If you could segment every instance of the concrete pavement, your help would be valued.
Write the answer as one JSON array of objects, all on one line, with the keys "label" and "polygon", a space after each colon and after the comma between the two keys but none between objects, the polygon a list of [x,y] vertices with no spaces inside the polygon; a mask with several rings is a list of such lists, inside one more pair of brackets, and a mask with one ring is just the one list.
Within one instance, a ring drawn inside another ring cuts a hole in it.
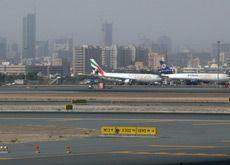
[{"label": "concrete pavement", "polygon": [[[205,114],[201,115],[187,114],[88,114],[66,113],[2,113],[0,117],[0,124],[30,124],[34,125],[39,124],[50,124],[58,126],[78,127],[85,128],[95,129],[99,130],[101,126],[108,125],[131,126],[153,126],[158,128],[159,133],[157,137],[101,137],[95,136],[84,138],[79,138],[65,141],[36,142],[20,144],[13,144],[9,145],[11,152],[10,154],[0,154],[0,164],[7,164],[12,165],[17,164],[72,164],[148,164],[184,164],[188,163],[205,164],[230,164],[230,133],[229,129],[230,123],[230,115],[209,115]],[[72,154],[69,155],[65,153],[64,148],[65,144],[70,144],[72,149]],[[34,154],[34,144],[40,144],[41,150],[41,154]]]}]

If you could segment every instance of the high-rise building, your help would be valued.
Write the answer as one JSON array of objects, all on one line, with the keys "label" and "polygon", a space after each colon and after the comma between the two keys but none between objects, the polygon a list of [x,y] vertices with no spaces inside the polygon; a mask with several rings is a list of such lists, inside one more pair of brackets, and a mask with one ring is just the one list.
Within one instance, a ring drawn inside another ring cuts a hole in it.
[{"label": "high-rise building", "polygon": [[8,61],[12,64],[16,64],[20,63],[21,59],[20,61],[21,58],[20,57],[19,47],[17,43],[11,43],[13,44],[9,44],[8,47],[9,47],[8,50],[9,50],[7,56],[7,61]]},{"label": "high-rise building", "polygon": [[35,51],[36,43],[36,14],[34,13],[30,14],[28,14],[24,17],[23,18],[23,33],[22,54],[22,58],[25,59],[31,58],[35,58],[36,54],[36,49]]},{"label": "high-rise building", "polygon": [[112,39],[113,31],[113,25],[112,23],[104,22],[102,25],[103,42],[103,46],[111,46],[113,42],[113,37]]},{"label": "high-rise building", "polygon": [[170,38],[171,37],[165,36],[160,36],[157,40],[157,44],[159,45],[159,49],[161,52],[159,53],[165,53],[167,50],[167,52],[171,52],[172,48],[172,42]]},{"label": "high-rise building", "polygon": [[49,45],[48,41],[36,41],[36,57],[44,57],[49,56]]},{"label": "high-rise building", "polygon": [[193,57],[199,57],[201,67],[202,66],[208,65],[207,64],[208,62],[211,58],[211,52],[207,51],[204,51],[200,52],[193,52]]},{"label": "high-rise building", "polygon": [[117,68],[126,67],[132,64],[132,49],[131,51],[130,47],[126,46],[119,46],[117,50],[117,67],[119,67]]},{"label": "high-rise building", "polygon": [[134,63],[136,60],[136,47],[133,45],[129,45],[130,51],[131,49],[132,62]]},{"label": "high-rise building", "polygon": [[56,68],[61,67],[62,69],[62,75],[66,75],[65,76],[69,75],[70,71],[70,64],[66,59],[58,58],[52,58],[51,63],[51,65],[53,68],[58,67]]},{"label": "high-rise building", "polygon": [[60,39],[56,39],[53,43],[53,47],[52,45],[53,49],[52,58],[61,58],[65,59],[69,62],[71,63],[72,62],[73,52],[73,39],[71,38],[62,38]]},{"label": "high-rise building", "polygon": [[6,38],[4,38],[0,37],[0,61],[2,61],[2,62],[6,60],[7,50],[7,42]]},{"label": "high-rise building", "polygon": [[190,49],[185,48],[183,49],[179,52],[179,66],[184,67],[191,67],[192,63],[193,56],[192,53]]},{"label": "high-rise building", "polygon": [[81,46],[83,47],[74,47],[73,50],[73,61],[72,65],[73,67],[73,74],[75,75],[79,74],[83,74],[84,73],[85,63],[84,64],[85,59],[84,54],[85,56],[85,46]]},{"label": "high-rise building", "polygon": [[159,54],[155,52],[149,52],[148,57],[148,67],[152,69],[157,70],[161,68],[160,61],[163,60],[164,60],[165,56],[163,54]]},{"label": "high-rise building", "polygon": [[90,63],[90,59],[92,58],[95,59],[96,62],[100,65],[102,64],[102,60],[101,56],[102,52],[102,48],[98,46],[84,45],[80,47],[75,47],[73,50],[73,71],[74,75],[81,74],[89,74],[93,71],[92,70]]},{"label": "high-rise building", "polygon": [[149,49],[142,46],[137,46],[135,52],[136,53],[135,57],[135,61],[143,62],[146,67],[148,64],[148,57]]},{"label": "high-rise building", "polygon": [[222,66],[225,62],[225,53],[224,52],[220,52],[219,58],[220,66]]},{"label": "high-rise building", "polygon": [[147,48],[141,47],[142,46],[137,47],[133,45],[123,46],[119,46],[116,45],[108,47],[103,47],[102,50],[102,65],[111,69],[116,69],[122,67],[126,67],[135,63],[136,62],[143,62],[143,63],[146,67],[148,60],[148,52],[149,52]]},{"label": "high-rise building", "polygon": [[117,46],[115,45],[113,46],[107,47],[103,47],[102,50],[102,65],[107,68],[112,69],[117,69]]},{"label": "high-rise building", "polygon": [[165,61],[168,62],[168,55],[171,53],[172,49],[172,41],[170,37],[166,36],[160,36],[157,40],[158,49],[158,53],[163,54],[165,54]]}]

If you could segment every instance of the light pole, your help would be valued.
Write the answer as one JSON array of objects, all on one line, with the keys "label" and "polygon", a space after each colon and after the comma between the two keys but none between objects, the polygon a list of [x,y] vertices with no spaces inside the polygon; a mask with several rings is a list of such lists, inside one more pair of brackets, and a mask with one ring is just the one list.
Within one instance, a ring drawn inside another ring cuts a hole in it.
[{"label": "light pole", "polygon": [[219,67],[220,59],[220,41],[217,41],[218,51],[217,60],[218,64],[218,68],[217,79],[217,83],[218,87],[220,87],[219,84],[219,71],[220,67],[219,69],[220,65]]}]

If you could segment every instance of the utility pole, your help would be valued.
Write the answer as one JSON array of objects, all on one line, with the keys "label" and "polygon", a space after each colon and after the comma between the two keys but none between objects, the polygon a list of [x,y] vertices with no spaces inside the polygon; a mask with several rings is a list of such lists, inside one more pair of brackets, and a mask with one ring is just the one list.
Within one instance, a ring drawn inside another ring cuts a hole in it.
[{"label": "utility pole", "polygon": [[218,68],[217,79],[217,83],[218,87],[220,87],[219,84],[219,77],[220,63],[219,65],[220,61],[220,41],[217,41],[218,52],[217,56]]}]

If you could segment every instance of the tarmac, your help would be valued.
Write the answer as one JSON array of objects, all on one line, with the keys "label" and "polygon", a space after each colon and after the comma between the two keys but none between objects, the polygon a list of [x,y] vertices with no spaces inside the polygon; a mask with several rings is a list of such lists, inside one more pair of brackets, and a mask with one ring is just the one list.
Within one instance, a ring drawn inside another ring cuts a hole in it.
[{"label": "tarmac", "polygon": [[[51,124],[60,127],[76,127],[100,130],[101,126],[144,126],[157,127],[158,131],[158,135],[153,137],[124,137],[116,136],[112,137],[100,136],[81,137],[68,140],[58,141],[44,141],[37,142],[9,144],[10,153],[6,154],[0,154],[0,164],[9,165],[17,165],[32,164],[36,165],[45,164],[63,164],[67,165],[82,164],[179,164],[216,164],[221,165],[230,163],[230,134],[229,130],[230,120],[230,115],[216,115],[200,114],[201,115],[190,114],[117,114],[63,113],[1,113],[0,120],[0,125],[14,124],[47,125]],[[36,154],[34,150],[35,143],[40,145],[40,153]],[[65,153],[65,145],[71,145],[71,154]]]},{"label": "tarmac", "polygon": [[216,86],[193,86],[189,85],[185,86],[184,85],[176,86],[170,86],[166,85],[162,86],[160,85],[156,86],[142,85],[112,85],[108,86],[104,89],[89,89],[87,85],[51,85],[53,86],[47,85],[14,85],[10,86],[0,86],[0,93],[5,93],[5,92],[9,93],[11,92],[15,93],[22,92],[28,92],[26,93],[33,92],[41,93],[58,92],[67,92],[71,93],[80,92],[148,92],[164,92],[171,93],[169,92],[184,93],[228,93],[230,92],[230,88],[225,88],[223,85],[220,89]]}]

